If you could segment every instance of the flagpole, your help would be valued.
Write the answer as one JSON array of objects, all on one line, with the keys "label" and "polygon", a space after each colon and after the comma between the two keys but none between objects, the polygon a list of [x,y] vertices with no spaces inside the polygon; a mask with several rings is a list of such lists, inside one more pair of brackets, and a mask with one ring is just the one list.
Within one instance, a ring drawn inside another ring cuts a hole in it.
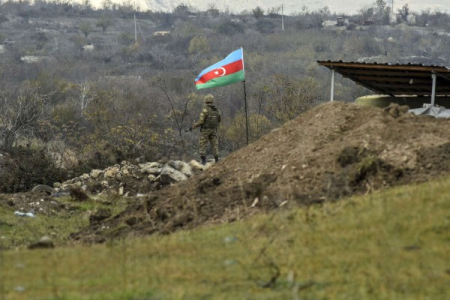
[{"label": "flagpole", "polygon": [[249,143],[249,133],[248,116],[247,102],[246,91],[246,87],[245,80],[243,81],[244,93],[244,98],[245,108],[246,126],[246,138],[247,146]]},{"label": "flagpole", "polygon": [[[243,48],[234,51],[230,54],[223,60],[217,63],[212,65],[205,69],[199,74],[195,80],[196,89],[199,90],[199,89],[217,87],[226,85],[240,81],[242,81],[244,85],[244,98],[245,106],[246,128],[246,136],[247,146],[249,143],[249,135],[248,112],[246,91],[245,76],[244,60],[243,55]],[[230,70],[230,74],[227,74],[226,66],[232,64],[236,63],[237,69],[231,68]],[[241,70],[239,64],[242,60],[242,68]],[[242,73],[239,72],[242,70]]]},{"label": "flagpole", "polygon": [[[243,80],[244,94],[245,111],[246,123],[246,138],[247,146],[249,143],[249,132],[248,117],[247,100],[246,92],[246,88],[245,79]],[[244,79],[245,77],[245,69],[243,53],[243,47],[241,47],[242,53],[242,60],[244,75]]]}]

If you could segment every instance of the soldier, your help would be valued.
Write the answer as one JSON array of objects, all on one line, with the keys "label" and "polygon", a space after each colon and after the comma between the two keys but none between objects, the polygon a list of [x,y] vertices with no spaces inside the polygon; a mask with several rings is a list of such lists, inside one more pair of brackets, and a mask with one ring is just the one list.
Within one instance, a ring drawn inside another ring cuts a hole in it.
[{"label": "soldier", "polygon": [[207,94],[204,99],[205,106],[203,108],[198,121],[193,124],[192,129],[201,126],[200,132],[199,151],[203,165],[207,164],[206,163],[206,150],[208,142],[210,143],[212,152],[214,156],[216,162],[218,162],[219,158],[218,144],[217,131],[219,124],[221,121],[221,115],[219,109],[213,104],[214,100],[214,96],[210,94]]}]

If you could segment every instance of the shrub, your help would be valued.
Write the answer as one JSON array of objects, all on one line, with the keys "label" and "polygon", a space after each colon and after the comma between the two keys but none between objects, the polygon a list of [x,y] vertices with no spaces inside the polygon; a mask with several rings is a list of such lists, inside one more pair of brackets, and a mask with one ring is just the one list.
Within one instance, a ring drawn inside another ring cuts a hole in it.
[{"label": "shrub", "polygon": [[349,24],[346,29],[350,31],[353,30],[357,29],[356,28],[356,24],[352,22],[352,23]]},{"label": "shrub", "polygon": [[6,16],[2,15],[0,15],[0,24],[6,22],[10,21],[9,20]]},{"label": "shrub", "polygon": [[[234,119],[229,127],[222,129],[225,131],[224,135],[225,139],[222,147],[228,148],[229,151],[234,151],[246,145],[246,119],[244,113],[238,113]],[[262,115],[258,114],[252,114],[248,116],[249,136],[249,140],[254,141],[258,139],[263,135],[269,132],[273,128],[272,124],[268,118]]]},{"label": "shrub", "polygon": [[291,77],[284,75],[277,75],[273,77],[273,85],[267,88],[268,97],[271,99],[266,108],[268,115],[270,115],[272,119],[277,121],[281,124],[293,119],[303,112],[314,106],[316,103],[320,102],[321,97],[320,92],[320,85],[313,77],[305,77],[300,79]]},{"label": "shrub", "polygon": [[96,25],[97,27],[101,27],[103,31],[104,32],[105,32],[107,28],[113,24],[113,22],[111,18],[99,18],[101,19],[97,20]]},{"label": "shrub", "polygon": [[41,184],[52,186],[54,182],[64,180],[67,178],[67,173],[56,166],[52,158],[43,150],[16,148],[10,151],[10,153],[13,160],[8,163],[0,175],[0,192],[7,193],[11,193],[29,191],[35,186]]},{"label": "shrub", "polygon": [[314,43],[314,50],[319,53],[328,51],[329,49],[328,45],[329,41],[319,40]]},{"label": "shrub", "polygon": [[16,99],[12,100],[8,95],[1,95],[0,100],[2,107],[0,111],[0,146],[7,150],[9,150],[13,148],[19,139],[27,139],[35,136],[35,133],[39,130],[41,123],[44,119],[44,115],[46,111],[46,107],[47,99],[40,93],[39,88],[31,85],[23,85]]},{"label": "shrub", "polygon": [[235,35],[236,34],[240,34],[244,33],[244,27],[240,24],[235,22],[229,21],[225,21],[216,28],[216,32],[220,34],[231,36]]},{"label": "shrub", "polygon": [[120,45],[128,46],[132,44],[134,42],[134,38],[133,34],[123,32],[125,33],[121,33],[118,38]]},{"label": "shrub", "polygon": [[257,19],[259,19],[263,17],[264,16],[264,12],[258,5],[256,8],[252,10],[253,16]]},{"label": "shrub", "polygon": [[258,20],[258,21],[256,25],[257,30],[261,33],[273,33],[276,26],[272,21],[265,19],[261,19],[263,20]]},{"label": "shrub", "polygon": [[87,39],[88,35],[92,32],[92,27],[91,23],[87,21],[80,22],[79,29],[85,36]]},{"label": "shrub", "polygon": [[209,53],[210,51],[210,46],[207,38],[203,36],[198,36],[191,39],[191,40],[189,44],[189,53],[192,54],[202,54]]}]

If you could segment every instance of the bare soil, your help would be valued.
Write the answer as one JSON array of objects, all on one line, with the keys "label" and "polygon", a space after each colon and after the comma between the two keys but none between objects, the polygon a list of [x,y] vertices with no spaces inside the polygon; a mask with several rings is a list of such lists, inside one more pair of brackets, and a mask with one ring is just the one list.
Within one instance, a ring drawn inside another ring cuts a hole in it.
[{"label": "bare soil", "polygon": [[376,191],[393,186],[427,181],[450,173],[450,120],[420,117],[407,113],[407,107],[394,106],[384,109],[340,102],[333,102],[316,107],[244,148],[226,157],[217,164],[188,180],[164,189],[150,193],[144,198],[128,207],[123,213],[92,225],[84,231],[72,235],[73,239],[85,242],[103,242],[110,238],[147,235],[154,233],[169,233],[181,229],[187,229],[206,224],[232,222],[261,212],[265,212],[282,207],[286,209],[299,206],[338,200],[344,197]]}]

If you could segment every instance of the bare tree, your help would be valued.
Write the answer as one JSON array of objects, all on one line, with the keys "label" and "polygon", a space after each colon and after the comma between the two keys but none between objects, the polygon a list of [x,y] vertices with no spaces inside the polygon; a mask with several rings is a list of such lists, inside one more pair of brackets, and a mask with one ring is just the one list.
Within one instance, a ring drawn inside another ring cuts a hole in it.
[{"label": "bare tree", "polygon": [[10,150],[20,138],[33,136],[37,133],[40,126],[40,122],[45,114],[46,108],[45,108],[47,97],[40,94],[37,88],[33,87],[29,87],[20,89],[17,99],[12,100],[11,98],[5,95],[0,95],[0,101],[2,109],[0,111],[0,139],[2,147],[6,150]]},{"label": "bare tree", "polygon": [[79,26],[79,30],[85,35],[86,39],[88,36],[92,31],[92,26],[90,22],[88,21],[82,21]]},{"label": "bare tree", "polygon": [[81,116],[83,116],[83,113],[87,107],[89,103],[94,97],[95,99],[95,95],[92,94],[90,85],[89,84],[87,81],[86,79],[83,83],[79,85],[80,93],[80,102]]},{"label": "bare tree", "polygon": [[408,17],[410,13],[409,7],[407,3],[402,7],[402,8],[398,10],[398,12],[402,18],[403,21],[407,21],[408,19]]},{"label": "bare tree", "polygon": [[176,100],[172,98],[169,93],[169,89],[164,79],[160,77],[157,81],[157,85],[165,97],[170,106],[171,115],[173,116],[174,126],[175,124],[179,137],[183,145],[183,124],[187,114],[188,105],[191,99],[190,97],[180,103],[182,107],[178,108],[176,103],[181,101],[173,101]]},{"label": "bare tree", "polygon": [[97,28],[98,27],[101,27],[103,31],[103,33],[105,33],[106,29],[113,24],[113,20],[111,18],[105,17],[101,17],[103,18],[98,19],[96,23]]}]

